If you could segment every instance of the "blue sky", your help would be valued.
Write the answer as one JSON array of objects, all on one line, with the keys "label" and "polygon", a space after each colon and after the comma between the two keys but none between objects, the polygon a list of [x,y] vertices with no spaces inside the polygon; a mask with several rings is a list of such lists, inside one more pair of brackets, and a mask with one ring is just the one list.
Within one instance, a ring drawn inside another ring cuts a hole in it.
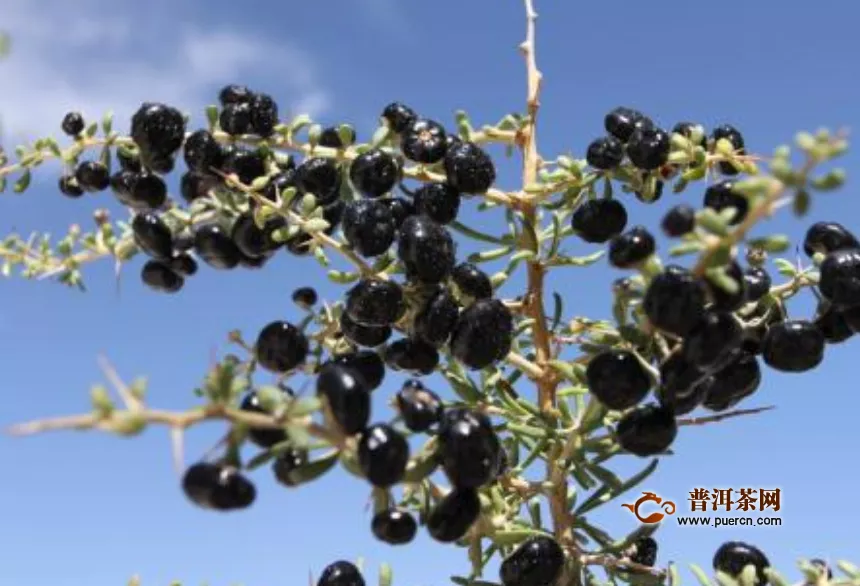
[{"label": "blue sky", "polygon": [[[365,137],[385,103],[401,99],[428,116],[450,124],[454,109],[468,109],[478,123],[493,122],[524,105],[525,87],[522,61],[515,48],[525,33],[520,2],[398,2],[387,0],[300,3],[199,1],[130,3],[0,0],[1,26],[14,34],[14,55],[0,64],[4,82],[0,103],[6,137],[56,134],[64,111],[79,107],[92,118],[114,108],[121,129],[140,101],[169,101],[198,115],[225,82],[242,82],[277,96],[286,112],[310,111],[323,123],[354,122]],[[218,516],[194,509],[183,500],[171,467],[167,431],[155,428],[135,440],[71,433],[0,441],[5,481],[0,484],[0,576],[15,586],[116,586],[138,572],[149,586],[176,580],[213,585],[302,583],[334,559],[365,557],[370,582],[380,561],[392,563],[396,585],[430,586],[466,569],[465,552],[432,543],[422,532],[411,548],[389,548],[370,538],[366,486],[338,470],[311,488],[288,492],[276,487],[264,469],[255,476],[261,495],[250,512]],[[749,149],[767,154],[799,130],[859,125],[860,85],[851,75],[860,46],[854,27],[859,10],[851,4],[754,3],[726,0],[719,7],[673,0],[659,3],[540,3],[538,58],[545,75],[540,143],[543,154],[581,153],[602,130],[603,114],[619,104],[640,108],[667,127],[682,119],[734,124],[744,131]],[[288,296],[296,285],[316,285],[329,300],[341,294],[310,261],[283,257],[263,273],[201,271],[179,296],[157,296],[138,285],[139,260],[128,268],[118,297],[109,263],[88,267],[89,292],[83,295],[52,284],[9,280],[0,284],[0,333],[4,339],[0,424],[86,410],[88,386],[101,380],[95,357],[104,351],[125,377],[149,376],[153,406],[187,409],[213,350],[225,351],[225,332],[238,327],[250,336],[271,319],[300,319]],[[858,509],[850,504],[857,484],[855,423],[860,404],[854,385],[857,341],[830,348],[823,368],[797,377],[768,372],[761,390],[746,405],[778,404],[774,413],[682,430],[675,449],[644,488],[682,502],[691,488],[779,487],[783,492],[782,528],[660,528],[660,561],[691,561],[708,568],[715,548],[726,539],[747,540],[760,546],[785,571],[802,555],[856,560]],[[57,168],[46,165],[30,193],[0,198],[0,231],[63,230],[73,221],[86,225],[93,208],[110,204],[107,194],[72,203],[54,192]],[[607,317],[607,284],[619,274],[601,263],[591,270],[567,269],[549,283],[567,299],[568,314]],[[807,222],[784,215],[768,225],[798,238],[811,220],[839,219],[860,231],[853,174],[845,190],[816,199]],[[619,535],[635,527],[628,513],[615,504],[594,516]],[[640,222],[651,227],[678,197],[668,194],[652,208],[630,203]],[[189,434],[189,458],[206,450],[221,429],[214,425]],[[500,187],[516,186],[517,161],[500,162]],[[613,465],[623,473],[645,464],[630,457]],[[402,378],[390,374],[382,392],[392,394]],[[791,305],[796,316],[810,315],[809,302]],[[841,162],[853,173],[859,160],[855,152]],[[570,252],[591,252],[594,248],[574,243]],[[700,203],[701,187],[683,195]],[[466,205],[465,218],[475,218],[473,204]]]}]

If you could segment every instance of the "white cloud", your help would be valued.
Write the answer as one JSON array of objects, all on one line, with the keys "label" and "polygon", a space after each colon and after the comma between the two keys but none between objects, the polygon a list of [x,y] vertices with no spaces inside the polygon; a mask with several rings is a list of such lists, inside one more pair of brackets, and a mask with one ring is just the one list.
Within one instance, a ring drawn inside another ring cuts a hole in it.
[{"label": "white cloud", "polygon": [[[246,81],[256,75],[271,77],[276,85],[258,89],[272,93],[282,106],[282,115],[303,112],[317,116],[330,106],[330,95],[322,84],[312,55],[284,41],[274,42],[217,25],[191,26],[165,20],[147,21],[144,15],[128,12],[136,5],[127,3],[121,12],[114,8],[118,3],[101,0],[39,0],[1,0],[3,19],[0,27],[12,34],[12,52],[0,65],[3,90],[0,94],[0,116],[6,141],[60,134],[59,123],[66,110],[79,109],[92,120],[111,110],[115,112],[119,132],[127,129],[129,117],[142,101],[165,101],[200,117],[202,107],[215,100],[217,90],[225,83]],[[170,4],[165,0],[149,0],[157,4]]]}]

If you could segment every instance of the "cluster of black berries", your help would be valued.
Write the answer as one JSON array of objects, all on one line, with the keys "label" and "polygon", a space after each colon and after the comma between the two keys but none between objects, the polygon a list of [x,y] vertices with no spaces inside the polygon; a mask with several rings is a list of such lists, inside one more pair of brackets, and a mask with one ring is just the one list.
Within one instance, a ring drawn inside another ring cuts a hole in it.
[{"label": "cluster of black berries", "polygon": [[[622,416],[616,429],[619,442],[627,451],[644,457],[664,452],[677,435],[676,416],[687,414],[700,406],[716,412],[727,410],[758,390],[762,376],[758,358],[775,371],[796,373],[815,369],[823,360],[826,343],[841,343],[860,331],[860,245],[850,230],[835,222],[816,222],[807,231],[803,246],[807,256],[822,255],[818,288],[822,298],[814,319],[788,319],[783,305],[769,295],[772,282],[769,273],[760,266],[742,267],[734,260],[728,267],[728,275],[740,286],[731,294],[707,277],[698,278],[689,270],[677,265],[669,265],[653,278],[642,295],[640,308],[652,326],[669,335],[670,353],[656,364],[660,380],[653,381],[640,354],[624,349],[612,349],[598,354],[591,359],[586,371],[589,390],[606,408],[621,411],[632,409]],[[638,406],[655,386],[656,404]]]}]

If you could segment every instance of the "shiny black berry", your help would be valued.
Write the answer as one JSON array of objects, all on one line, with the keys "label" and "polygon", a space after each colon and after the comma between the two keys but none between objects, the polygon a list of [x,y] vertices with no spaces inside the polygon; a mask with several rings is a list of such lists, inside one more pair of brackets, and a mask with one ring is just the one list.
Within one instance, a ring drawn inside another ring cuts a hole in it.
[{"label": "shiny black berry", "polygon": [[509,309],[500,301],[493,299],[476,300],[472,305],[461,312],[450,341],[450,349],[454,357],[464,364],[467,368],[474,370],[482,369],[503,359],[510,351],[513,338],[513,317]]},{"label": "shiny black berry", "polygon": [[345,311],[354,322],[369,326],[389,326],[397,322],[403,315],[406,309],[402,287],[393,281],[385,281],[378,279],[365,279],[360,281],[346,293],[345,306]]},{"label": "shiny black berry", "polygon": [[223,270],[231,269],[237,266],[242,256],[241,252],[225,230],[220,225],[213,223],[202,225],[196,229],[194,237],[194,249],[199,258],[212,268]]},{"label": "shiny black berry", "polygon": [[315,289],[311,287],[301,287],[294,290],[291,296],[292,301],[301,307],[309,309],[318,303],[318,295]]},{"label": "shiny black berry", "polygon": [[249,102],[250,118],[250,131],[261,137],[266,138],[270,136],[274,131],[275,126],[278,124],[278,117],[279,113],[277,104],[270,95],[263,93],[256,93]]},{"label": "shiny black berry", "polygon": [[769,582],[764,570],[770,566],[769,560],[761,550],[754,546],[743,542],[730,541],[722,544],[715,553],[713,560],[713,568],[735,578],[739,577],[747,566],[751,565],[755,567],[759,586],[763,586]]},{"label": "shiny black berry", "polygon": [[132,221],[131,225],[135,244],[146,254],[156,259],[169,260],[173,255],[173,239],[171,231],[167,225],[157,214],[149,212],[136,215]]},{"label": "shiny black berry", "polygon": [[354,322],[345,312],[341,315],[340,322],[341,333],[351,342],[356,345],[371,348],[377,347],[385,343],[391,336],[394,330],[389,326],[367,326]]},{"label": "shiny black berry", "polygon": [[827,343],[832,344],[836,344],[846,341],[854,335],[854,331],[842,312],[832,306],[826,304],[819,304],[819,309],[813,323],[821,331]]},{"label": "shiny black berry", "polygon": [[636,356],[631,351],[614,349],[602,352],[591,358],[586,369],[586,379],[589,390],[599,402],[609,409],[622,410],[632,407],[643,400],[651,387],[652,383],[645,369]]},{"label": "shiny black berry", "polygon": [[598,170],[611,170],[619,166],[623,160],[624,156],[624,145],[620,140],[613,136],[605,136],[592,141],[589,145],[586,152],[586,160],[589,165]]},{"label": "shiny black berry", "polygon": [[703,402],[704,407],[714,412],[724,411],[737,405],[740,401],[754,393],[758,388],[762,379],[761,367],[755,356],[749,352],[743,351],[736,355],[718,371],[711,376],[711,383],[708,387],[706,396]]},{"label": "shiny black berry", "polygon": [[[745,142],[743,137],[739,130],[732,126],[727,124],[723,124],[714,128],[711,134],[711,138],[715,143],[721,139],[727,139],[732,145],[737,155],[741,155],[745,154]],[[738,174],[739,172],[729,161],[721,161],[718,166],[721,172],[725,175],[733,176]]]},{"label": "shiny black berry", "polygon": [[230,84],[222,88],[219,93],[219,101],[223,107],[229,104],[244,103],[249,102],[253,96],[253,92],[246,86],[237,84]]},{"label": "shiny black berry", "polygon": [[189,136],[185,142],[184,149],[184,159],[189,169],[204,172],[210,172],[214,169],[220,169],[223,163],[223,151],[220,145],[209,131],[202,129],[196,131]]},{"label": "shiny black berry", "polygon": [[455,220],[459,211],[461,199],[459,191],[447,183],[426,183],[416,190],[413,195],[416,211],[441,224],[448,224]]},{"label": "shiny black berry", "polygon": [[239,215],[234,222],[231,232],[231,237],[234,242],[243,255],[254,258],[265,256],[277,247],[277,244],[272,240],[270,232],[257,226],[253,214],[248,211]]},{"label": "shiny black berry", "polygon": [[182,479],[182,487],[185,494],[190,501],[201,508],[223,511],[245,509],[252,505],[256,498],[256,489],[252,482],[234,468],[206,462],[201,462],[192,465],[185,472]]},{"label": "shiny black berry", "polygon": [[656,251],[656,243],[652,234],[643,226],[636,226],[627,231],[614,237],[610,240],[608,256],[610,264],[616,268],[625,269],[634,268],[649,258]]},{"label": "shiny black berry", "polygon": [[401,197],[394,197],[381,199],[378,201],[390,209],[395,225],[398,231],[406,219],[416,213],[414,204],[410,201]]},{"label": "shiny black berry", "polygon": [[368,426],[371,408],[371,395],[364,380],[355,370],[339,364],[329,363],[321,368],[317,378],[316,385],[317,394],[326,399],[328,411],[333,419],[346,435],[353,435],[362,431]]},{"label": "shiny black berry", "polygon": [[683,340],[682,351],[687,360],[704,370],[717,367],[730,355],[740,347],[742,339],[742,327],[735,317],[731,313],[708,310]]},{"label": "shiny black berry", "polygon": [[397,230],[396,223],[389,207],[377,200],[362,199],[346,203],[342,223],[343,234],[348,244],[360,255],[364,257],[374,257],[382,254],[388,250],[394,242]]},{"label": "shiny black berry", "polygon": [[381,488],[388,488],[400,482],[404,477],[409,457],[409,445],[404,436],[388,424],[379,423],[370,426],[362,432],[358,445],[358,457],[359,465],[366,478],[373,486]]},{"label": "shiny black berry", "polygon": [[630,136],[626,146],[626,153],[631,163],[638,169],[648,171],[657,169],[667,163],[671,147],[669,134],[661,129],[653,127],[636,129]]},{"label": "shiny black berry", "polygon": [[440,287],[438,291],[428,299],[425,305],[415,318],[413,325],[413,332],[416,337],[437,348],[441,348],[447,343],[456,324],[459,314],[459,307],[453,296],[446,287]]},{"label": "shiny black berry", "polygon": [[155,156],[147,160],[146,164],[146,168],[149,172],[164,175],[170,174],[174,169],[176,160],[174,155],[168,155],[166,156]]},{"label": "shiny black berry", "polygon": [[450,233],[440,224],[425,216],[416,215],[408,218],[404,221],[398,233],[398,241],[397,252],[399,258],[406,268],[407,277],[425,284],[432,284],[439,283],[451,273],[456,261],[456,246]]},{"label": "shiny black berry", "polygon": [[373,391],[381,385],[384,379],[385,373],[385,366],[383,360],[377,352],[365,350],[339,355],[333,358],[331,362],[354,370],[360,375],[369,391]]},{"label": "shiny black berry", "polygon": [[180,194],[185,201],[189,203],[199,198],[207,196],[211,190],[217,187],[218,183],[216,177],[201,172],[193,171],[188,171],[181,176],[180,183]]},{"label": "shiny black berry", "polygon": [[696,223],[696,212],[694,208],[686,204],[677,204],[668,210],[664,216],[661,223],[661,227],[665,235],[671,238],[675,238],[683,236],[693,231]]},{"label": "shiny black berry", "polygon": [[731,207],[736,209],[736,214],[728,225],[734,225],[738,224],[744,220],[748,214],[749,210],[749,203],[746,197],[733,191],[735,182],[731,180],[724,180],[718,183],[710,185],[706,190],[704,196],[703,205],[718,212]]},{"label": "shiny black berry", "polygon": [[694,364],[687,360],[681,352],[674,352],[660,364],[660,384],[655,391],[655,395],[660,405],[672,409],[676,416],[686,415],[701,405],[707,395],[711,382],[709,376]]},{"label": "shiny black berry", "polygon": [[653,279],[645,293],[642,306],[651,324],[664,331],[683,337],[698,323],[704,313],[706,298],[706,290],[690,271],[678,265],[669,265]]},{"label": "shiny black berry", "polygon": [[132,200],[137,203],[140,207],[147,207],[150,209],[155,209],[163,206],[167,199],[167,186],[164,180],[154,173],[147,171],[143,171],[135,176],[132,181],[130,195]]},{"label": "shiny black berry", "polygon": [[748,302],[757,301],[769,293],[772,284],[772,280],[768,272],[762,267],[750,267],[743,271],[743,275],[745,294],[745,300]]},{"label": "shiny black berry", "polygon": [[186,253],[181,253],[170,259],[169,264],[171,270],[184,277],[194,276],[199,269],[198,264],[192,256]]},{"label": "shiny black berry", "polygon": [[219,125],[222,130],[229,135],[234,136],[239,136],[251,133],[251,110],[248,102],[227,104],[220,113],[219,118]]},{"label": "shiny black berry", "polygon": [[693,131],[697,128],[700,132],[700,140],[696,146],[700,146],[706,149],[707,143],[707,138],[705,134],[704,129],[700,124],[685,121],[677,123],[672,129],[672,133],[679,134],[689,139],[692,139]]},{"label": "shiny black berry", "polygon": [[378,512],[373,517],[371,523],[371,531],[375,538],[384,543],[391,545],[403,545],[411,542],[417,534],[417,523],[414,517],[407,511],[399,509],[387,509]]},{"label": "shiny black berry", "polygon": [[626,143],[636,129],[639,127],[647,128],[653,126],[653,123],[643,114],[637,110],[625,107],[618,107],[606,114],[604,121],[604,126],[606,131],[611,135],[623,142]]},{"label": "shiny black berry", "polygon": [[305,160],[296,168],[296,182],[300,190],[304,193],[313,193],[318,205],[327,205],[332,203],[340,197],[341,177],[341,172],[335,160],[322,157],[313,157]]},{"label": "shiny black berry", "polygon": [[811,257],[816,253],[828,254],[839,250],[860,248],[860,243],[853,234],[842,224],[835,222],[816,222],[808,228],[804,239],[803,248],[806,255]]},{"label": "shiny black berry", "polygon": [[564,552],[556,540],[548,535],[541,535],[528,538],[523,542],[500,564],[500,580],[503,586],[553,586],[561,574],[564,566],[565,558]]},{"label": "shiny black berry", "polygon": [[664,452],[670,447],[676,438],[678,429],[673,409],[650,404],[637,407],[623,416],[619,421],[616,427],[616,435],[619,443],[624,450],[640,457],[653,456]]},{"label": "shiny black berry", "polygon": [[321,574],[316,586],[365,586],[365,580],[357,567],[350,562],[341,560],[328,565]]},{"label": "shiny black berry", "polygon": [[[248,439],[260,448],[267,449],[272,447],[287,440],[288,436],[285,430],[274,428],[250,428],[248,431]],[[241,410],[253,413],[266,414],[270,413],[261,404],[257,391],[251,391],[245,395],[240,406]],[[286,388],[282,391],[289,396],[293,395],[292,390]]]},{"label": "shiny black berry", "polygon": [[123,148],[117,148],[116,153],[116,157],[122,171],[139,172],[142,170],[142,166],[140,158],[138,154],[127,150]]},{"label": "shiny black berry", "polygon": [[224,163],[224,171],[236,175],[241,183],[249,186],[256,178],[266,175],[266,160],[260,151],[247,149],[233,149],[226,157]]},{"label": "shiny black berry", "polygon": [[635,551],[630,558],[631,561],[645,566],[654,566],[657,557],[658,547],[657,542],[651,537],[645,537],[637,540],[634,544]]},{"label": "shiny black berry", "polygon": [[410,107],[398,102],[393,102],[386,106],[382,113],[382,117],[387,123],[390,129],[395,133],[400,134],[406,131],[409,127],[417,118],[417,114]]},{"label": "shiny black berry", "polygon": [[84,118],[80,112],[68,112],[64,117],[61,124],[62,131],[67,135],[71,137],[76,137],[84,130],[85,124]]},{"label": "shiny black berry", "polygon": [[580,238],[589,243],[605,243],[613,237],[622,233],[627,224],[628,216],[624,205],[616,199],[596,199],[586,201],[575,210],[572,216],[571,223],[573,230]]},{"label": "shiny black berry", "polygon": [[860,249],[840,249],[826,255],[819,268],[820,275],[819,282],[819,290],[821,295],[837,307],[842,308],[860,305]]},{"label": "shiny black berry", "polygon": [[275,373],[287,373],[303,363],[307,356],[309,349],[308,340],[304,333],[291,323],[284,321],[273,321],[266,325],[259,333],[255,346],[255,355],[260,366]]},{"label": "shiny black berry", "polygon": [[471,527],[479,517],[481,508],[479,496],[474,489],[454,489],[438,502],[427,517],[426,524],[429,535],[438,542],[447,543],[456,541],[464,537]]},{"label": "shiny black berry", "polygon": [[297,448],[290,447],[276,457],[272,465],[272,470],[276,480],[280,484],[286,487],[291,488],[300,485],[303,481],[300,470],[308,464],[308,454],[306,450]]},{"label": "shiny black berry", "polygon": [[444,410],[442,402],[439,396],[427,388],[417,379],[409,379],[403,386],[396,396],[396,405],[406,427],[411,431],[417,433],[424,433],[440,422]]},{"label": "shiny black berry", "polygon": [[58,181],[58,190],[64,195],[70,198],[79,198],[84,194],[84,190],[80,187],[72,176],[62,176]]},{"label": "shiny black berry", "polygon": [[110,184],[110,177],[109,172],[106,166],[100,162],[94,161],[83,161],[76,166],[74,175],[78,186],[85,191],[94,193],[107,189]]},{"label": "shiny black berry", "polygon": [[390,154],[380,149],[371,149],[357,156],[352,162],[349,169],[349,177],[352,184],[362,195],[372,198],[377,198],[389,192],[401,178],[401,169],[399,164]]},{"label": "shiny black berry", "polygon": [[350,126],[346,126],[347,130],[346,143],[341,135],[341,130],[340,126],[332,126],[323,128],[318,141],[318,145],[324,147],[338,149],[344,148],[354,143],[356,139],[356,134],[354,129]]},{"label": "shiny black berry", "polygon": [[167,293],[175,293],[181,290],[184,285],[184,278],[173,270],[167,263],[157,260],[149,260],[143,266],[141,270],[141,281],[148,287],[156,291]]},{"label": "shiny black berry", "polygon": [[442,125],[432,120],[418,118],[413,121],[402,133],[400,146],[403,154],[406,158],[417,163],[432,164],[442,160],[446,153],[446,132]]},{"label": "shiny black berry", "polygon": [[770,327],[762,340],[762,356],[765,364],[776,370],[784,372],[804,372],[814,369],[823,361],[825,348],[825,339],[823,333],[810,322],[806,320],[788,320]]},{"label": "shiny black berry", "polygon": [[153,170],[160,173],[166,167],[165,160],[169,160],[174,153],[181,147],[185,136],[186,123],[183,115],[178,109],[161,103],[143,103],[133,116],[131,123],[131,136],[140,151],[142,161],[149,167],[157,166]]},{"label": "shiny black berry", "polygon": [[452,280],[461,294],[473,300],[482,299],[490,299],[493,295],[493,288],[489,276],[475,265],[467,262],[455,266],[451,274]]},{"label": "shiny black berry", "polygon": [[444,164],[447,178],[447,182],[462,193],[478,195],[486,193],[496,180],[496,171],[495,166],[490,155],[476,144],[469,142],[464,142],[447,148]]},{"label": "shiny black berry", "polygon": [[384,354],[385,363],[391,368],[395,370],[405,371],[417,375],[430,375],[439,364],[440,357],[437,349],[423,340],[408,338],[402,338],[388,345]]},{"label": "shiny black berry", "polygon": [[452,485],[459,488],[478,488],[488,483],[493,479],[501,444],[488,417],[476,411],[461,408],[447,411],[444,415],[440,424],[438,436],[441,464]]},{"label": "shiny black berry", "polygon": [[711,309],[722,311],[734,311],[743,306],[746,300],[746,283],[742,269],[737,262],[733,261],[725,268],[728,277],[738,285],[736,291],[730,291],[724,288],[717,282],[715,278],[706,276],[704,282],[707,288],[711,301]]}]

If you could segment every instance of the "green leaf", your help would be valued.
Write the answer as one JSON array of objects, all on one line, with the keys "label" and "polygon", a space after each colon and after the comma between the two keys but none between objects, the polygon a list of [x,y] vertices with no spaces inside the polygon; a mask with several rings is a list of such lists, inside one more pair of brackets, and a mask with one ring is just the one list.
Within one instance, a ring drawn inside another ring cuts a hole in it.
[{"label": "green leaf", "polygon": [[668,563],[669,577],[669,584],[672,586],[680,586],[682,580],[676,564],[673,562]]},{"label": "green leaf", "polygon": [[659,461],[656,457],[651,463],[638,473],[620,484],[613,486],[613,483],[604,484],[585,501],[580,506],[574,514],[577,515],[582,515],[619,496],[642,482],[650,476],[657,468]]},{"label": "green leaf", "polygon": [[772,260],[777,267],[778,272],[784,276],[792,278],[796,276],[797,270],[795,266],[791,262],[786,259],[778,258]]},{"label": "green leaf", "polygon": [[435,439],[431,439],[425,444],[420,452],[408,462],[404,478],[404,482],[411,483],[416,483],[422,481],[427,477],[436,469],[438,462],[435,447]]},{"label": "green leaf", "polygon": [[219,109],[217,105],[211,104],[205,107],[205,115],[210,128],[213,129],[217,127],[219,118]]},{"label": "green leaf", "polygon": [[102,117],[102,129],[105,136],[109,135],[111,133],[113,124],[113,111],[109,111]]},{"label": "green leaf", "polygon": [[563,313],[563,301],[561,297],[556,291],[552,293],[554,303],[553,308],[553,315],[550,327],[550,332],[555,332],[561,321]]},{"label": "green leaf", "polygon": [[468,258],[469,262],[476,263],[487,262],[499,259],[504,257],[511,252],[512,248],[509,246],[505,247],[471,254]]},{"label": "green leaf", "polygon": [[326,220],[319,218],[315,218],[306,221],[303,225],[303,230],[310,234],[324,231],[330,227],[330,224]]},{"label": "green leaf", "polygon": [[25,191],[29,186],[31,182],[32,175],[30,169],[25,169],[20,176],[16,181],[13,186],[13,193],[21,193]]},{"label": "green leaf", "polygon": [[346,272],[338,270],[328,270],[328,278],[332,281],[339,284],[349,284],[357,281],[360,279],[360,275],[355,272]]},{"label": "green leaf", "polygon": [[322,405],[321,401],[317,396],[309,395],[294,399],[289,406],[289,412],[291,417],[302,417],[313,414],[321,409]]},{"label": "green leaf", "polygon": [[801,189],[796,192],[792,202],[792,209],[794,214],[798,217],[804,217],[808,212],[811,206],[811,197],[808,191]]},{"label": "green leaf", "polygon": [[607,409],[595,398],[592,396],[588,402],[585,411],[582,415],[580,424],[581,432],[586,434],[602,424],[603,420],[607,413]]},{"label": "green leaf", "polygon": [[560,255],[546,264],[553,266],[574,266],[579,267],[592,265],[603,257],[605,253],[605,250],[601,250],[586,256],[580,257],[569,257]]},{"label": "green leaf", "polygon": [[698,240],[696,241],[684,242],[674,246],[669,249],[669,255],[673,257],[683,256],[689,254],[701,251],[705,248],[705,244]]},{"label": "green leaf", "polygon": [[709,576],[706,574],[702,568],[695,564],[690,564],[689,566],[691,570],[701,585],[702,586],[714,586]]},{"label": "green leaf", "polygon": [[724,219],[712,208],[706,207],[698,212],[696,219],[699,226],[711,233],[718,236],[726,236],[729,232],[728,222]]},{"label": "green leaf", "polygon": [[732,296],[740,290],[740,284],[731,277],[728,273],[726,267],[716,267],[707,270],[706,273],[708,280]]},{"label": "green leaf", "polygon": [[484,233],[465,225],[457,221],[455,221],[448,225],[452,229],[472,239],[493,244],[504,244],[505,241],[501,238]]},{"label": "green leaf", "polygon": [[379,571],[379,580],[378,582],[379,586],[391,586],[392,582],[392,571],[391,566],[387,563],[381,563]]},{"label": "green leaf", "polygon": [[721,571],[716,571],[716,580],[720,586],[741,586],[737,580],[726,573]]},{"label": "green leaf", "polygon": [[787,235],[778,234],[780,235],[773,235],[768,237],[753,239],[748,242],[749,246],[763,250],[770,253],[782,253],[790,248],[791,242]]},{"label": "green leaf", "polygon": [[503,546],[515,546],[529,538],[544,535],[549,535],[546,532],[534,529],[514,529],[512,530],[503,530],[497,531],[490,536],[492,540],[496,545]]}]

